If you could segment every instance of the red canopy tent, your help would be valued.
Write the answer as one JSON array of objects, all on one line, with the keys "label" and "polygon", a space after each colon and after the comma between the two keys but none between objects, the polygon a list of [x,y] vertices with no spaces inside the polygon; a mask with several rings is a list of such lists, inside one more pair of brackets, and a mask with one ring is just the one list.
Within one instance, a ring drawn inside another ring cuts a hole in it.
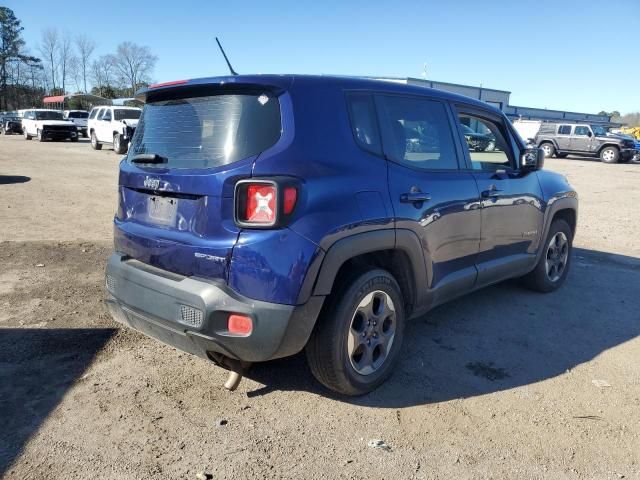
[{"label": "red canopy tent", "polygon": [[43,97],[43,106],[55,109],[65,110],[65,103],[72,99],[78,99],[79,101],[87,110],[96,105],[111,105],[113,101],[99,96],[88,94],[73,94],[53,96]]}]

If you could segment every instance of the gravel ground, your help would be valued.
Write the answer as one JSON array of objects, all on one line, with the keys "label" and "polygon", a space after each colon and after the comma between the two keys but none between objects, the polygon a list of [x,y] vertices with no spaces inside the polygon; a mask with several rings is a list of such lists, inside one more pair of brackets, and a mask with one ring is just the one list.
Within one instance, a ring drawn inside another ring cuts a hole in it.
[{"label": "gravel ground", "polygon": [[[111,150],[95,152],[86,144],[27,142],[18,136],[0,137],[0,437],[0,478],[194,479],[199,471],[218,479],[259,478],[512,478],[597,479],[640,478],[640,295],[640,229],[637,206],[640,202],[640,165],[605,165],[589,159],[549,159],[546,167],[565,174],[580,193],[580,217],[572,270],[564,288],[550,295],[533,294],[508,281],[440,307],[409,325],[398,372],[375,393],[356,399],[337,398],[314,382],[302,356],[255,366],[236,392],[224,391],[225,372],[203,360],[179,352],[114,323],[104,309],[103,267],[111,248],[111,219],[115,208],[118,158]],[[368,447],[371,439],[383,439],[389,449]]]}]

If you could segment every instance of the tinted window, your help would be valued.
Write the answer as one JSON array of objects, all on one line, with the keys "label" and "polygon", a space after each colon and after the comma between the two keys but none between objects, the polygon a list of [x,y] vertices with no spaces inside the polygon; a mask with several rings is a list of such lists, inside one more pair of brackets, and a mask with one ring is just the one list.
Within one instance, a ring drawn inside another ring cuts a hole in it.
[{"label": "tinted window", "polygon": [[68,118],[83,119],[88,118],[88,113],[86,112],[69,112],[68,114]]},{"label": "tinted window", "polygon": [[454,142],[450,125],[444,105],[440,102],[411,97],[389,96],[380,96],[381,111],[380,112],[385,154],[392,160],[412,167],[424,169],[457,169],[458,165]]},{"label": "tinted window", "polygon": [[565,135],[569,135],[571,132],[571,126],[569,125],[560,125],[558,128],[558,134]]},{"label": "tinted window", "polygon": [[576,126],[574,132],[575,135],[582,136],[587,136],[589,133],[590,132],[589,127],[583,126]]},{"label": "tinted window", "polygon": [[214,167],[231,163],[257,154],[275,144],[281,135],[280,105],[277,98],[263,93],[259,95],[247,94],[229,94],[168,100],[146,103],[129,150],[129,159],[138,154],[157,154],[167,158],[170,168],[201,168]]},{"label": "tinted window", "polygon": [[371,95],[363,94],[349,95],[348,100],[352,129],[355,140],[362,147],[367,150],[377,154],[381,154],[381,146],[377,124],[375,109]]},{"label": "tinted window", "polygon": [[114,109],[114,119],[116,120],[135,119],[139,119],[141,114],[141,110],[118,109]]},{"label": "tinted window", "polygon": [[111,121],[112,117],[111,110],[109,109],[105,109],[100,119],[104,121]]},{"label": "tinted window", "polygon": [[94,119],[95,118],[97,113],[98,113],[98,109],[92,109],[88,118],[90,119]]},{"label": "tinted window", "polygon": [[61,112],[55,111],[36,111],[35,114],[35,119],[38,120],[63,120],[63,117]]},{"label": "tinted window", "polygon": [[514,168],[514,164],[511,160],[508,146],[499,124],[484,118],[476,117],[471,115],[461,114],[459,117],[463,134],[465,139],[465,145],[468,150],[473,170],[503,170],[507,168]]}]

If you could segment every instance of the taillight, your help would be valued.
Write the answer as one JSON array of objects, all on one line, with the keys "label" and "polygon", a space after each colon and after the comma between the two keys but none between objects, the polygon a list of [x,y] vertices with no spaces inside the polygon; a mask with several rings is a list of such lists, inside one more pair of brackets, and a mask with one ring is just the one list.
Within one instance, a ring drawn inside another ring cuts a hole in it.
[{"label": "taillight", "polygon": [[282,226],[295,209],[298,197],[298,188],[291,183],[295,183],[290,179],[280,177],[276,180],[242,180],[237,183],[235,193],[235,212],[236,222],[241,226],[257,228],[274,227]]},{"label": "taillight", "polygon": [[275,185],[249,184],[246,190],[246,212],[245,221],[249,223],[271,225],[275,224],[277,216],[277,189]]},{"label": "taillight", "polygon": [[284,214],[288,215],[292,213],[296,203],[297,199],[297,189],[294,187],[286,187],[284,190],[284,197],[283,208]]}]

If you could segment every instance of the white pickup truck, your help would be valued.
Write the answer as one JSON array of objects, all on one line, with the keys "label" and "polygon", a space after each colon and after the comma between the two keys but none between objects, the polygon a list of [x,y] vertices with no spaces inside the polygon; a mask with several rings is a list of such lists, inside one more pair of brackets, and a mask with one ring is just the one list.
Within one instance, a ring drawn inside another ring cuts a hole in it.
[{"label": "white pickup truck", "polygon": [[119,154],[126,153],[141,114],[141,109],[133,107],[115,106],[102,106],[100,107],[94,107],[89,114],[88,123],[88,133],[91,139],[92,148],[98,150],[102,149],[102,144],[107,144],[112,145],[114,151]]},{"label": "white pickup truck", "polygon": [[88,112],[83,110],[65,110],[63,113],[63,118],[72,122],[76,125],[79,134],[86,138],[88,137]]}]

